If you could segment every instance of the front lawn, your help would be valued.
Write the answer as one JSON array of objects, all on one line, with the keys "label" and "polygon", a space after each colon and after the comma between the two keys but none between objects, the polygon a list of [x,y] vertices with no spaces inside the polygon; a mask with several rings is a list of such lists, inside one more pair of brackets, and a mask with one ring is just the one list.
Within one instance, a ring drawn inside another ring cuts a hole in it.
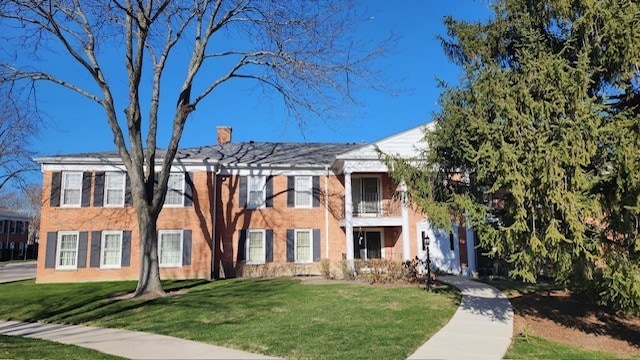
[{"label": "front lawn", "polygon": [[511,346],[505,356],[506,359],[576,359],[587,360],[591,359],[595,360],[618,359],[620,358],[614,354],[605,352],[595,351],[580,348],[576,346],[565,345],[538,337],[534,336],[525,336],[519,335],[514,338]]},{"label": "front lawn", "polygon": [[456,310],[459,302],[459,294],[452,290],[440,292],[428,292],[416,287],[375,286],[355,284],[304,285],[293,279],[228,280],[214,282],[194,281],[166,282],[166,290],[180,290],[184,294],[153,300],[112,300],[114,295],[131,291],[136,287],[134,282],[125,282],[37,285],[30,281],[0,285],[0,318],[8,320],[36,321],[81,324],[137,330],[180,337],[253,352],[289,358],[406,358],[447,322]]},{"label": "front lawn", "polygon": [[0,335],[0,359],[75,359],[82,360],[86,359],[99,360],[116,360],[122,358],[102,353],[94,350],[69,345],[61,344],[45,340]]}]

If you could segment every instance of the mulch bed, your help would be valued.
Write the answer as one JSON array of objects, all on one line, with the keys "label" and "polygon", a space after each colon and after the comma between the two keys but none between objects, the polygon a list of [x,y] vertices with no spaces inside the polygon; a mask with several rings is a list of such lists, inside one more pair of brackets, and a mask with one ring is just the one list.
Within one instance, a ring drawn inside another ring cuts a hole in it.
[{"label": "mulch bed", "polygon": [[613,353],[623,357],[634,356],[640,356],[640,317],[629,317],[621,316],[601,307],[591,304],[585,297],[567,290],[554,290],[549,292],[545,291],[515,296],[510,298],[515,314],[514,332],[538,336],[550,340],[583,348]]}]

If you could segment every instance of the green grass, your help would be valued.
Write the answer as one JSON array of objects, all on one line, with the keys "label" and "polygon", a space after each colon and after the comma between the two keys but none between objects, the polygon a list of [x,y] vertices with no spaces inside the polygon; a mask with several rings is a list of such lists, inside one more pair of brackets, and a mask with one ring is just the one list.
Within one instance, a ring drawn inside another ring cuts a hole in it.
[{"label": "green grass", "polygon": [[112,300],[113,295],[133,291],[136,283],[126,282],[37,285],[30,281],[0,285],[0,318],[10,320],[35,321],[81,324],[137,330],[180,337],[269,355],[293,358],[405,358],[445,324],[457,309],[460,294],[452,290],[428,292],[416,287],[373,286],[354,284],[303,285],[292,279],[275,279],[271,280],[228,280],[209,283],[202,281],[166,282],[166,290],[187,290],[186,294],[151,300]]},{"label": "green grass", "polygon": [[586,360],[593,359],[595,360],[618,359],[620,358],[614,354],[603,352],[586,350],[578,347],[566,345],[533,336],[525,336],[519,335],[514,338],[512,345],[505,356],[506,359],[582,359]]},{"label": "green grass", "polygon": [[113,360],[121,358],[96,351],[71,345],[66,345],[44,340],[0,335],[0,359],[75,359],[82,360],[86,359],[105,360]]}]

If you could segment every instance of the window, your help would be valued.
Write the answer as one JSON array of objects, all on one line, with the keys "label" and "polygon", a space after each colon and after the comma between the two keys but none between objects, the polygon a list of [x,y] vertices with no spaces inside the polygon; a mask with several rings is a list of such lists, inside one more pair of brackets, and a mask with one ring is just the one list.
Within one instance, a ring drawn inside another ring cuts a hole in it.
[{"label": "window", "polygon": [[56,265],[56,269],[77,269],[77,260],[78,244],[79,232],[59,232],[58,235],[57,256]]},{"label": "window", "polygon": [[159,230],[159,244],[158,248],[159,256],[159,267],[182,267],[182,236],[183,232],[180,230]]},{"label": "window", "polygon": [[103,231],[101,241],[100,268],[121,268],[122,237],[122,231]]},{"label": "window", "polygon": [[24,252],[24,247],[25,243],[21,242],[20,241],[19,246],[18,256],[23,256]]},{"label": "window", "polygon": [[185,182],[184,173],[171,173],[169,176],[167,192],[164,204],[171,206],[184,206],[184,188]]},{"label": "window", "polygon": [[62,181],[61,202],[62,206],[81,206],[82,182],[82,172],[63,172]]},{"label": "window", "polygon": [[300,263],[312,263],[312,237],[311,230],[295,230],[295,262]]},{"label": "window", "polygon": [[4,249],[3,248],[4,243],[2,242],[0,242],[0,250]]},{"label": "window", "polygon": [[16,221],[10,221],[10,232],[11,234],[15,234],[17,230],[17,226]]},{"label": "window", "polygon": [[25,232],[25,223],[21,221],[17,221],[16,227],[17,225],[16,233],[20,234],[24,234]]},{"label": "window", "polygon": [[295,207],[312,207],[312,178],[308,176],[302,177],[295,177]]},{"label": "window", "polygon": [[125,181],[125,172],[105,172],[104,197],[104,206],[118,206],[120,207],[124,205]]},{"label": "window", "polygon": [[5,222],[4,220],[0,220],[0,233],[5,233]]},{"label": "window", "polygon": [[247,257],[247,264],[265,264],[265,230],[248,230],[247,233],[246,249]]},{"label": "window", "polygon": [[248,189],[247,193],[248,195],[247,208],[259,208],[264,206],[266,202],[266,178],[263,176],[247,176]]}]

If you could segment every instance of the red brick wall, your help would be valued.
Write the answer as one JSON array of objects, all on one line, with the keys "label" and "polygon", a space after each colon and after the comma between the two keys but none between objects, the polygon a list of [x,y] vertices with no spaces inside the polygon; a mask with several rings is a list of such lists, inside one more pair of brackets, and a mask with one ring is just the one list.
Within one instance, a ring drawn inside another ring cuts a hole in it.
[{"label": "red brick wall", "polygon": [[[140,262],[138,222],[133,205],[122,208],[91,207],[77,208],[49,207],[49,201],[52,172],[46,171],[43,177],[43,203],[40,228],[40,242],[36,277],[38,283],[55,282],[93,281],[137,279]],[[87,267],[74,270],[45,269],[47,233],[59,231],[102,231],[105,230],[131,230],[131,247],[130,266],[117,269],[103,269],[89,267],[90,246],[87,246]],[[210,173],[200,172],[194,174],[194,206],[163,209],[158,220],[158,230],[169,229],[192,230],[191,264],[178,268],[162,268],[160,272],[163,279],[210,278],[211,250],[211,228],[209,191],[199,191],[199,189],[206,189],[212,177]]]}]

